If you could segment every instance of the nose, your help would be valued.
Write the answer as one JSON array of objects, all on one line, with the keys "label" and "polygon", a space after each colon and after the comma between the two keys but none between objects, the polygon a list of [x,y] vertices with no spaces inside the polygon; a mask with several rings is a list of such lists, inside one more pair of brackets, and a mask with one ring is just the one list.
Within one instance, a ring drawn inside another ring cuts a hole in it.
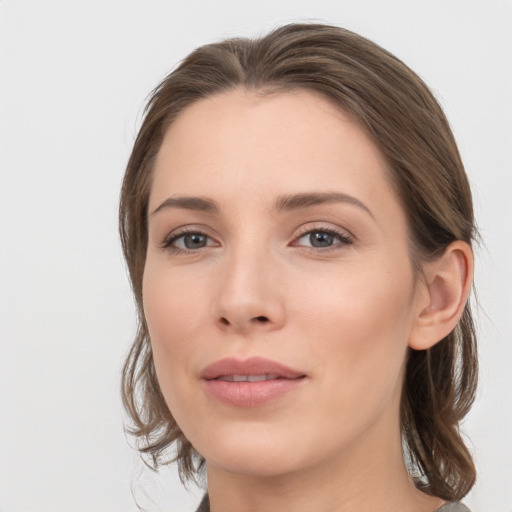
[{"label": "nose", "polygon": [[263,251],[250,253],[246,252],[241,252],[234,254],[223,262],[223,268],[218,277],[219,285],[214,315],[218,326],[224,331],[244,335],[249,335],[256,332],[266,332],[279,329],[284,325],[286,317],[282,274],[273,258]]}]

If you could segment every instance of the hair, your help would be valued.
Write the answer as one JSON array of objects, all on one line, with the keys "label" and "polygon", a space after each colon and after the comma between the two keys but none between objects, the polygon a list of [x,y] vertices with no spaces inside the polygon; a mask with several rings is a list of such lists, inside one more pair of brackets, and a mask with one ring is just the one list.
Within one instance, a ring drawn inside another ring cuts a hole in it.
[{"label": "hair", "polygon": [[[138,311],[138,330],[124,365],[122,377],[122,398],[131,421],[128,431],[136,437],[139,451],[148,458],[153,468],[176,460],[182,481],[194,478],[205,462],[181,432],[166,404],[157,380],[149,336],[142,305],[142,283],[147,246],[147,212],[154,162],[167,128],[183,110],[200,99],[236,88],[243,88],[256,94],[303,90],[319,93],[339,107],[369,134],[387,161],[391,181],[407,215],[413,268],[420,271],[422,263],[440,256],[452,241],[461,240],[471,245],[476,236],[470,188],[454,138],[442,109],[424,82],[399,59],[369,40],[342,28],[317,24],[293,24],[280,27],[258,39],[235,38],[197,48],[151,93],[122,184],[119,215],[121,240]],[[427,351],[408,350],[400,410],[403,445],[411,475],[422,492],[450,501],[462,498],[474,485],[476,473],[472,457],[461,436],[459,425],[474,401],[477,379],[476,335],[469,303],[467,303],[457,328]],[[175,456],[168,456],[171,445],[175,445]]]}]

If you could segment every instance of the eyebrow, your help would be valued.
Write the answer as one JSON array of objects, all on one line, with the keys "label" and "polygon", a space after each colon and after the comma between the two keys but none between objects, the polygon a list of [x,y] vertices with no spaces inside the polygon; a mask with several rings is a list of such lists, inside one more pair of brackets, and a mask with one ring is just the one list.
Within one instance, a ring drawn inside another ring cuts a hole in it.
[{"label": "eyebrow", "polygon": [[[277,199],[274,208],[277,212],[290,211],[328,203],[343,203],[356,206],[367,212],[373,219],[373,214],[365,204],[353,196],[344,193],[334,192],[316,192],[312,193],[303,193],[284,195],[280,195]],[[169,197],[154,210],[150,215],[154,215],[162,210],[169,208],[174,208],[211,213],[219,213],[220,209],[216,202],[209,198],[192,196]]]},{"label": "eyebrow", "polygon": [[333,203],[343,203],[357,206],[374,218],[372,213],[366,205],[358,199],[348,194],[336,192],[318,192],[316,193],[302,193],[290,195],[283,195],[279,196],[276,202],[275,209],[279,212],[305,208],[322,204]]},{"label": "eyebrow", "polygon": [[160,211],[167,208],[175,208],[206,212],[209,213],[218,213],[219,209],[216,203],[211,199],[203,197],[169,197],[155,209],[150,215],[154,215]]}]

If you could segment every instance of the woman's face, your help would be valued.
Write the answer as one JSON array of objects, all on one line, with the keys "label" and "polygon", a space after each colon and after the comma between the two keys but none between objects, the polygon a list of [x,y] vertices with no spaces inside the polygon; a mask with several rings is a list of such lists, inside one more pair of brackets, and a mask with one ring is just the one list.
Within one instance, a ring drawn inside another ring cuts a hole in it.
[{"label": "woman's face", "polygon": [[405,355],[414,321],[418,293],[409,257],[406,216],[387,178],[386,165],[375,145],[364,132],[328,101],[307,91],[259,96],[239,89],[201,100],[185,110],[169,128],[157,158],[148,211],[149,238],[143,285],[143,299],[159,384],[169,408],[184,434],[213,468],[249,475],[277,475],[352,456],[376,458],[380,448],[399,445],[399,405]]}]

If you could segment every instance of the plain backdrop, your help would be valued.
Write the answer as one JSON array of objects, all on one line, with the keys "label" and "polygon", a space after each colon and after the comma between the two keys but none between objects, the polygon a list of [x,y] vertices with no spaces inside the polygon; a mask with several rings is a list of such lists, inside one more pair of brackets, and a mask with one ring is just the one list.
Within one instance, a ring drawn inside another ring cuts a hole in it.
[{"label": "plain backdrop", "polygon": [[473,448],[479,472],[478,484],[465,501],[476,512],[512,512],[512,114],[512,0],[303,0],[287,1],[265,0],[168,1],[144,0],[0,0],[0,512],[134,512],[138,505],[146,511],[194,511],[200,490],[184,491],[173,467],[157,475],[143,467],[124,434],[119,388],[120,368],[135,328],[134,309],[117,235],[116,215],[120,182],[148,93],[189,51],[202,44],[231,36],[258,35],[284,22],[303,20],[326,21],[359,32],[396,54],[424,78],[444,106],[459,143],[472,185],[479,226],[485,244],[477,252],[476,286],[478,290],[481,367],[481,383],[477,402],[464,427]]}]

